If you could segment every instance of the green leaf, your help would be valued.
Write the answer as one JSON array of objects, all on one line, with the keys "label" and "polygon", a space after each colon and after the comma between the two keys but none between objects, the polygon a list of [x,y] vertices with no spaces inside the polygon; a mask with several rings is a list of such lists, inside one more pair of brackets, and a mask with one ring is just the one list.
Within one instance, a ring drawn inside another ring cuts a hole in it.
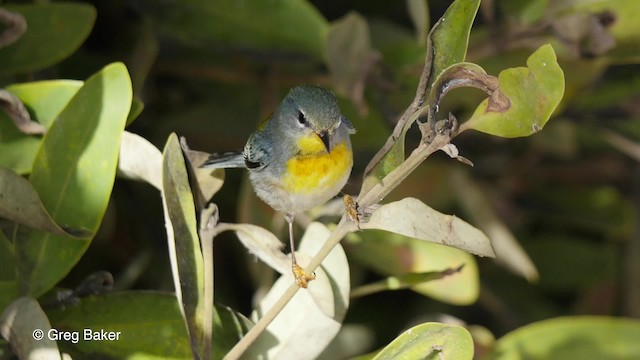
[{"label": "green leaf", "polygon": [[[433,27],[427,39],[427,51],[432,51],[431,63],[424,66],[431,66],[425,93],[428,94],[433,91],[432,87],[436,80],[443,71],[454,64],[464,61],[467,50],[470,30],[481,0],[456,0]],[[405,135],[417,119],[419,114],[413,114],[412,118],[405,122],[403,130],[396,134],[397,138],[391,147],[381,160],[372,170],[365,180],[362,193],[367,191],[394,169],[398,167],[405,159]],[[425,111],[429,107],[422,107],[419,112]]]},{"label": "green leaf", "polygon": [[39,198],[38,194],[29,181],[8,169],[0,168],[0,217],[37,229],[61,236],[69,236],[74,237],[81,236],[86,237],[91,235],[90,232],[79,229],[62,229],[50,216]]},{"label": "green leaf", "polygon": [[191,348],[195,357],[202,353],[203,344],[204,306],[203,298],[204,294],[204,269],[202,253],[198,236],[196,216],[192,193],[189,185],[185,160],[176,134],[172,132],[163,151],[162,182],[162,195],[169,245],[169,250],[176,293],[188,330],[191,341]]},{"label": "green leaf", "polygon": [[368,26],[367,22],[364,17],[355,12],[349,12],[347,15],[331,24],[326,37],[327,56],[327,64],[331,74],[333,86],[338,93],[351,99],[357,106],[360,113],[365,113],[369,110],[364,99],[365,82],[371,69],[379,57],[376,51],[372,48]]},{"label": "green leaf", "polygon": [[429,13],[428,0],[406,0],[409,15],[411,19],[415,29],[416,35],[418,42],[421,46],[425,46],[427,38],[430,18]]},{"label": "green leaf", "polygon": [[638,334],[640,334],[640,321],[635,319],[589,316],[578,316],[574,317],[561,317],[531,324],[518,329],[506,335],[497,341],[492,351],[483,359],[487,360],[502,359],[543,359],[547,360],[564,359],[631,359],[640,358],[640,349],[638,345]]},{"label": "green leaf", "polygon": [[[82,298],[78,304],[47,311],[54,328],[80,332],[81,337],[84,329],[120,332],[119,341],[80,341],[76,344],[63,341],[71,355],[81,355],[94,357],[98,354],[113,358],[192,359],[188,336],[176,295],[153,292],[136,292],[130,291]],[[226,307],[216,306],[217,313],[214,319],[213,346],[214,351],[213,359],[221,359],[253,324],[240,314]]]},{"label": "green leaf", "polygon": [[19,297],[18,285],[16,280],[10,281],[0,280],[0,309],[3,309],[12,302]]},{"label": "green leaf", "polygon": [[406,331],[396,338],[373,358],[375,360],[408,359],[429,359],[468,360],[473,359],[474,349],[472,338],[468,331],[463,327],[438,323],[423,323],[412,328]]},{"label": "green leaf", "polygon": [[411,290],[446,303],[461,305],[473,304],[479,296],[479,277],[477,265],[475,258],[467,252],[457,249],[403,236],[380,231],[367,231],[364,237],[357,233],[349,234],[346,239],[354,259],[366,266],[383,275],[404,276],[410,273],[424,273],[442,270],[448,268],[457,268],[464,265],[460,272],[437,280],[412,286]]},{"label": "green leaf", "polygon": [[0,267],[0,281],[4,280],[8,280],[13,281],[16,279],[15,266],[14,251],[13,246],[10,240],[5,236],[4,232],[0,231],[0,264],[3,264]]},{"label": "green leaf", "polygon": [[126,125],[127,127],[141,114],[144,109],[144,105],[143,101],[139,98],[138,97],[134,97],[132,101],[132,104],[131,109],[128,116]]},{"label": "green leaf", "polygon": [[[36,156],[30,181],[40,196],[43,204],[57,224],[67,227],[88,229],[92,234],[97,231],[107,207],[114,181],[121,135],[131,106],[131,82],[125,66],[115,62],[89,78],[68,104],[48,131]],[[80,240],[57,236],[37,230],[21,228],[14,243],[18,265],[18,278],[22,294],[29,294],[36,297],[50,289],[71,270],[90,244],[90,238]]]},{"label": "green leaf", "polygon": [[433,83],[440,73],[453,64],[461,62],[465,60],[468,44],[470,31],[480,4],[480,0],[456,0],[434,26],[430,35],[431,42],[434,52],[429,86]]},{"label": "green leaf", "polygon": [[432,281],[442,279],[450,275],[455,274],[461,271],[464,266],[463,264],[457,268],[450,268],[440,271],[435,271],[415,273],[411,273],[395,276],[391,276],[381,280],[358,287],[351,292],[351,297],[354,298],[360,297],[376,293],[381,291],[406,289]]},{"label": "green leaf", "polygon": [[169,35],[191,45],[210,47],[214,44],[239,48],[245,48],[279,52],[302,52],[320,59],[324,56],[324,39],[328,24],[318,10],[305,0],[283,0],[275,2],[267,0],[252,0],[244,1],[224,0],[213,2],[202,0],[187,0],[165,6],[158,5],[155,1],[147,2],[147,10],[152,16],[156,24]]},{"label": "green leaf", "polygon": [[[99,354],[115,358],[123,358],[136,354],[166,358],[191,358],[191,354],[187,332],[181,316],[179,306],[174,295],[146,292],[123,292],[83,298],[77,305],[47,311],[54,328],[80,332],[81,339],[75,344],[66,342],[76,352],[87,355]],[[87,341],[83,339],[85,329],[120,333],[117,341]]]},{"label": "green leaf", "polygon": [[559,103],[564,93],[564,75],[556,60],[555,52],[550,45],[543,45],[527,59],[527,67],[522,67],[507,69],[501,72],[498,77],[499,87],[492,95],[480,104],[470,119],[461,125],[460,131],[473,129],[496,136],[507,137],[519,137],[528,136],[542,129]]},{"label": "green leaf", "polygon": [[50,4],[12,5],[6,6],[8,10],[22,14],[26,19],[28,26],[26,33],[16,42],[6,47],[0,49],[0,75],[5,75],[39,70],[55,64],[67,57],[77,50],[88,36],[93,26],[96,16],[96,12],[92,5],[76,3],[52,3]]},{"label": "green leaf", "polygon": [[5,307],[19,296],[16,278],[15,258],[13,246],[9,239],[4,234],[0,229],[0,264],[3,264],[0,267],[0,309],[4,309]]},{"label": "green leaf", "polygon": [[[8,90],[19,98],[29,110],[33,119],[48,128],[80,88],[84,82],[71,80],[52,80],[12,85],[8,86]],[[25,174],[30,172],[38,150],[42,141],[42,137],[22,134],[13,124],[4,112],[0,112],[0,167],[9,168],[20,174]]]},{"label": "green leaf", "polygon": [[525,24],[533,24],[542,19],[549,5],[549,0],[529,0],[527,1],[500,1],[496,4],[502,12],[502,13],[511,18],[515,18],[516,20]]},{"label": "green leaf", "polygon": [[4,338],[8,340],[17,356],[22,359],[34,359],[36,358],[56,360],[61,358],[56,342],[48,337],[51,326],[46,315],[40,307],[37,301],[28,297],[21,297],[9,305],[4,311],[0,319],[0,332]]}]

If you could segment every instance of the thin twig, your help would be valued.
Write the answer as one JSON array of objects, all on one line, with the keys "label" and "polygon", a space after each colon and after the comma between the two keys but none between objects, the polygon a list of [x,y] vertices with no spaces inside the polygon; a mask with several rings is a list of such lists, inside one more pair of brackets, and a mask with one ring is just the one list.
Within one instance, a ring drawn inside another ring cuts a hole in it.
[{"label": "thin twig", "polygon": [[392,134],[383,146],[373,157],[365,169],[364,173],[364,177],[368,176],[374,168],[391,149],[397,140],[401,138],[405,128],[412,123],[411,118],[422,106],[428,90],[428,85],[431,78],[433,57],[434,53],[433,45],[431,39],[431,33],[436,29],[440,22],[435,23],[427,39],[427,50],[425,58],[425,64],[419,82],[414,99],[410,105],[403,114],[396,124]]}]

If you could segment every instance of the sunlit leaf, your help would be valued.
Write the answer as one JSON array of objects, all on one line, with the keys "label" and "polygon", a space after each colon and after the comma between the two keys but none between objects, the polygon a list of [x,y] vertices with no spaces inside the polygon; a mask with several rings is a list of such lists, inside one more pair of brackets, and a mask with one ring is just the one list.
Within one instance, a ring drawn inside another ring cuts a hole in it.
[{"label": "sunlit leaf", "polygon": [[177,137],[174,132],[169,138],[163,152],[162,173],[162,195],[168,238],[169,250],[175,289],[188,330],[194,356],[201,354],[203,342],[204,308],[204,265],[198,234],[195,207],[188,179],[186,165]]},{"label": "sunlit leaf", "polygon": [[[309,291],[316,303],[327,316],[340,320],[344,318],[349,304],[350,283],[349,266],[342,247],[340,247],[330,253],[321,264],[321,268],[329,278],[330,287],[329,291],[319,292],[315,286],[309,286]],[[307,227],[305,232],[297,249],[297,252],[306,254],[310,256],[316,254],[325,243],[331,234],[331,231],[324,225],[317,222],[313,222]],[[332,309],[330,311],[324,310],[328,308]]]},{"label": "sunlit leaf", "polygon": [[13,302],[5,309],[0,319],[0,333],[11,345],[13,350],[18,357],[24,359],[61,359],[60,353],[56,342],[48,337],[49,330],[51,330],[51,326],[46,315],[40,307],[37,301],[28,297],[21,297]]},{"label": "sunlit leaf", "polygon": [[[121,136],[131,104],[131,83],[125,66],[119,62],[108,66],[88,79],[60,114],[55,122],[49,129],[35,159],[30,181],[40,196],[43,204],[57,224],[69,228],[83,228],[95,233],[99,227],[110,197],[115,175]],[[16,256],[18,265],[18,277],[22,294],[40,295],[50,289],[71,270],[90,244],[91,239],[78,240],[21,227],[18,232],[19,236],[15,241]]]},{"label": "sunlit leaf", "polygon": [[125,131],[122,137],[118,165],[118,175],[122,176],[129,179],[147,182],[160,191],[162,188],[162,155],[158,148],[142,137],[136,134]]},{"label": "sunlit leaf", "polygon": [[479,230],[455,216],[443,214],[429,207],[416,198],[406,198],[405,199],[383,205],[374,212],[368,221],[360,224],[362,229],[379,229],[423,240],[458,248],[476,255],[494,257],[495,255],[489,239]]},{"label": "sunlit leaf", "polygon": [[425,323],[416,326],[406,331],[396,338],[372,359],[376,360],[409,359],[428,359],[432,358],[436,359],[441,358],[453,360],[469,360],[473,358],[474,350],[473,342],[470,333],[464,328],[459,326],[436,323]]},{"label": "sunlit leaf", "polygon": [[281,274],[289,274],[291,270],[291,264],[289,258],[282,252],[283,244],[273,233],[259,226],[248,224],[224,224],[225,228],[229,230],[235,231],[239,239],[243,245],[250,253]]},{"label": "sunlit leaf", "polygon": [[[84,82],[71,80],[53,80],[11,85],[6,89],[18,97],[30,111],[31,117],[47,128],[51,126],[54,120],[80,88]],[[0,111],[0,166],[9,168],[20,174],[24,174],[30,172],[39,147],[42,141],[42,136],[26,135],[17,130],[6,114]]]},{"label": "sunlit leaf", "polygon": [[[325,260],[320,268],[332,282],[335,308],[334,316],[330,317],[317,306],[317,300],[309,292],[316,284],[317,279],[311,282],[308,290],[299,290],[283,310],[249,349],[246,355],[250,358],[255,358],[260,355],[270,358],[316,358],[338,332],[348,304],[349,283],[344,280],[349,278],[345,254],[340,245],[337,245]],[[257,317],[269,309],[280,298],[282,293],[293,283],[293,278],[290,274],[279,278],[254,312],[253,316]],[[298,254],[312,256],[323,245],[316,240],[320,237],[328,236],[328,230],[319,224],[312,224],[310,228],[313,235],[305,236],[300,244]],[[300,256],[299,260],[300,264],[304,265],[305,256]],[[321,276],[319,270],[316,275]]]},{"label": "sunlit leaf", "polygon": [[38,70],[53,65],[67,57],[77,50],[88,36],[93,26],[97,13],[92,5],[77,3],[38,3],[40,4],[16,5],[8,5],[7,9],[22,14],[26,19],[28,26],[27,32],[16,42],[6,47],[0,49],[0,75],[4,75]]},{"label": "sunlit leaf", "polygon": [[498,75],[499,85],[498,90],[480,104],[471,118],[461,125],[460,131],[472,129],[497,136],[506,137],[515,137],[528,136],[542,129],[561,100],[564,92],[564,78],[563,73],[558,64],[553,49],[550,45],[544,45],[531,55],[527,61],[527,67],[512,68],[504,70]]},{"label": "sunlit leaf", "polygon": [[482,359],[484,360],[505,359],[534,359],[557,360],[571,358],[588,360],[605,359],[632,359],[640,357],[640,349],[637,345],[638,334],[640,334],[640,321],[633,319],[616,318],[612,317],[578,316],[574,317],[560,317],[531,324],[518,329],[497,340],[492,352]]}]

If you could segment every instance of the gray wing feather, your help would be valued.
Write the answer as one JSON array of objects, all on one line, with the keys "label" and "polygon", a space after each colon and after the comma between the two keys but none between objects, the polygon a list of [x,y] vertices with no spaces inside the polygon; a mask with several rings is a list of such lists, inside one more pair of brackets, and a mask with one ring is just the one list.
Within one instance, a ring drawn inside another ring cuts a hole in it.
[{"label": "gray wing feather", "polygon": [[217,153],[211,154],[207,160],[199,167],[203,168],[245,168],[246,166],[243,156],[242,152],[228,152],[224,153]]}]

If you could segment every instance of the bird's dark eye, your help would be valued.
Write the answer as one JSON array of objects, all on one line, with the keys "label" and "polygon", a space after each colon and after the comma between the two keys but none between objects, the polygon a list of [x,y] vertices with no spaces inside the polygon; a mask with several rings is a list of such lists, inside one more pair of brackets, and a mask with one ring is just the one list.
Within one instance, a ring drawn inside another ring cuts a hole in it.
[{"label": "bird's dark eye", "polygon": [[299,111],[298,114],[298,122],[302,125],[306,125],[307,121],[305,114],[301,111]]}]

